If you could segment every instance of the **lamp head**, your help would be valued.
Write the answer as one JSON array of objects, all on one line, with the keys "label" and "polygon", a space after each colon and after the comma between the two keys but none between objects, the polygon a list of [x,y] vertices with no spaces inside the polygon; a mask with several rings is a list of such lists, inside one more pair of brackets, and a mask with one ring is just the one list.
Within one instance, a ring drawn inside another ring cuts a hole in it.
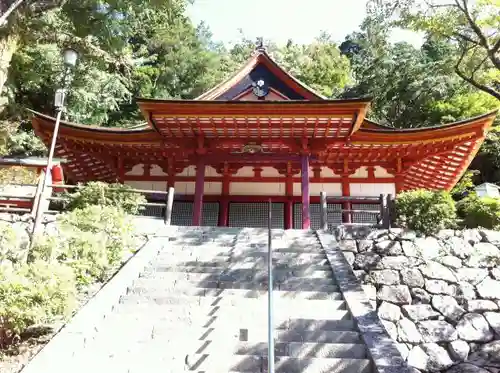
[{"label": "lamp head", "polygon": [[68,67],[73,67],[76,65],[78,58],[78,52],[74,49],[70,48],[66,48],[63,52],[63,57],[65,65],[70,66]]}]

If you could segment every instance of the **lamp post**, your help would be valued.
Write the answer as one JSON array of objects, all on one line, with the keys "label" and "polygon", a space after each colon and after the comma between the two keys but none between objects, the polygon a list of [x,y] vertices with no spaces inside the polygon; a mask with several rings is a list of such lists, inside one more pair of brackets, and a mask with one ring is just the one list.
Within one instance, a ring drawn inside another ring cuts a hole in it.
[{"label": "lamp post", "polygon": [[77,62],[78,56],[77,51],[71,48],[66,48],[63,52],[63,59],[65,67],[63,82],[63,87],[55,91],[54,104],[57,114],[48,157],[43,181],[39,189],[37,198],[35,198],[36,207],[35,210],[35,218],[32,235],[34,236],[38,229],[43,213],[41,208],[44,197],[45,189],[46,189],[53,165],[53,159],[60,123],[62,113],[65,111],[65,101],[68,88],[71,82],[71,73]]}]

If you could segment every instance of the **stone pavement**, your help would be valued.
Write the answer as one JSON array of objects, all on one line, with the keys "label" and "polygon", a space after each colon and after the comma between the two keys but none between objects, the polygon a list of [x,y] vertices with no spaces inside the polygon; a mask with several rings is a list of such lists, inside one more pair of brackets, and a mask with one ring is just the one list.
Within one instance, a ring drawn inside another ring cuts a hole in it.
[{"label": "stone pavement", "polygon": [[[124,267],[26,367],[22,373],[69,372],[164,373],[190,371],[210,373],[235,372],[265,372],[267,366],[267,229],[205,228],[178,227],[154,230],[155,236]],[[359,314],[359,320],[352,317],[351,309],[358,313],[361,308],[347,302],[343,295],[344,288],[337,282],[328,256],[314,232],[297,230],[273,231],[274,311],[276,372],[299,373],[325,372],[364,373],[375,371],[373,364],[382,361],[377,356],[377,342],[368,329],[361,333],[358,327],[368,320]],[[377,367],[380,373],[386,368],[401,367],[398,360]],[[387,335],[379,330],[375,336]],[[350,295],[354,302],[359,301]]]}]

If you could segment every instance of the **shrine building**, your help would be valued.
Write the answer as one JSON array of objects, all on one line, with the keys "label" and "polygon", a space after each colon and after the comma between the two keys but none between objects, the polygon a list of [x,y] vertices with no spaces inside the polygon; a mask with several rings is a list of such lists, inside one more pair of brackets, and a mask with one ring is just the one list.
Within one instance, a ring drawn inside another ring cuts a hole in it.
[{"label": "shrine building", "polygon": [[[365,118],[371,102],[366,98],[336,100],[326,99],[289,74],[272,59],[263,48],[258,48],[250,59],[234,76],[193,100],[138,99],[138,105],[148,124],[138,128],[110,128],[61,122],[55,155],[66,160],[64,171],[69,182],[103,181],[124,183],[139,189],[165,191],[170,185],[176,189],[172,222],[178,225],[205,225],[263,227],[267,226],[267,204],[270,198],[273,203],[273,228],[306,228],[319,225],[319,195],[322,190],[329,196],[347,196],[372,197],[420,188],[450,190],[462,176],[478,150],[495,118],[496,113],[490,113],[471,119],[439,126],[414,129],[393,129]],[[56,119],[35,112],[32,121],[36,134],[49,146]],[[341,204],[333,201],[328,208],[336,211]],[[334,215],[340,224],[343,214]],[[366,219],[361,215],[352,219]]]}]

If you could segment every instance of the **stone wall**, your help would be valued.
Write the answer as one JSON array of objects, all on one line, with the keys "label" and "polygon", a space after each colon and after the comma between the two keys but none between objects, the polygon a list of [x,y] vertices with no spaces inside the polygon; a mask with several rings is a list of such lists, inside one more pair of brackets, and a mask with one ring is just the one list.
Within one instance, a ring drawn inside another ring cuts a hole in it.
[{"label": "stone wall", "polygon": [[341,228],[336,234],[344,254],[377,310],[378,314],[391,337],[398,342],[398,347],[410,366],[422,371],[435,371],[491,373],[500,373],[500,232],[476,229],[460,231],[446,230],[433,237],[420,237],[414,232],[397,229],[364,231],[360,229],[348,231]]}]

